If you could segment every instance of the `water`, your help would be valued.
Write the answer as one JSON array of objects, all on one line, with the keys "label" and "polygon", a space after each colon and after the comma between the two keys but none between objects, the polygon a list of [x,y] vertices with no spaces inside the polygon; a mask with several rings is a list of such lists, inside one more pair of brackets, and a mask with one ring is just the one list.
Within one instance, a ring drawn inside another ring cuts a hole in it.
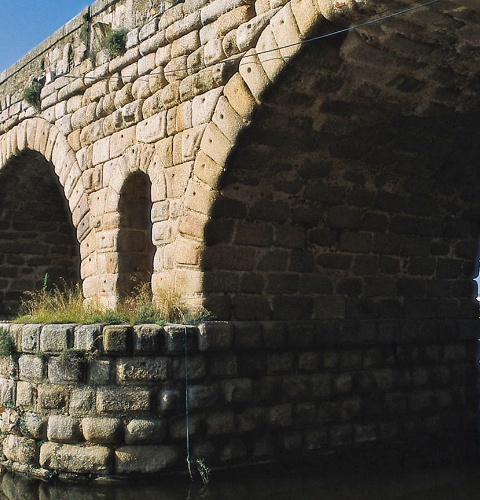
[{"label": "water", "polygon": [[315,466],[299,469],[264,470],[260,473],[238,471],[227,475],[219,472],[213,474],[208,485],[203,486],[200,481],[192,484],[187,476],[154,482],[134,478],[127,484],[112,483],[107,485],[87,484],[61,484],[53,485],[27,480],[22,476],[6,473],[1,478],[0,499],[19,500],[200,500],[383,500],[478,500],[480,489],[480,463],[466,466],[447,467],[405,471],[400,469],[352,471],[347,472],[327,470]]}]

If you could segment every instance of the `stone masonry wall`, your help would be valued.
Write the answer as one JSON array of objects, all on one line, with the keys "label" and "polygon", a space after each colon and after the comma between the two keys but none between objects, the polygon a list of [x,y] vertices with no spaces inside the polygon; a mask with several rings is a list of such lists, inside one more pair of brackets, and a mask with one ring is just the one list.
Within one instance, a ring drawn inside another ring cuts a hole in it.
[{"label": "stone masonry wall", "polygon": [[[162,2],[102,1],[97,2],[31,55],[32,61],[6,72],[0,88],[3,99],[0,121],[0,164],[2,168],[26,150],[36,151],[51,163],[67,199],[80,249],[80,276],[87,302],[100,300],[105,306],[112,306],[126,290],[118,269],[123,257],[118,242],[124,241],[118,215],[122,189],[131,174],[140,171],[148,175],[151,183],[151,231],[155,252],[151,282],[154,295],[159,296],[164,288],[175,289],[196,305],[203,301],[203,274],[200,263],[203,246],[203,233],[217,190],[218,181],[239,131],[247,125],[264,89],[274,81],[287,63],[300,49],[299,42],[326,19],[352,12],[364,2],[345,2],[335,8],[332,2],[304,0],[292,2],[191,0],[171,6]],[[105,33],[123,24],[129,29],[125,54],[111,57],[101,45]],[[38,109],[21,99],[21,93],[32,76],[43,85]],[[255,49],[275,52],[275,60],[268,58],[258,65]]]},{"label": "stone masonry wall", "polygon": [[393,321],[354,320],[345,322],[328,320],[311,322],[207,322],[196,327],[172,326],[29,325],[1,324],[14,338],[15,352],[0,359],[1,436],[4,466],[46,478],[58,475],[66,479],[79,475],[122,476],[137,473],[162,473],[186,470],[185,342],[187,338],[189,430],[192,461],[203,459],[209,466],[224,467],[267,460],[293,459],[314,453],[337,452],[374,445],[398,451],[407,459],[423,449],[422,454],[453,453],[461,456],[475,429],[475,348],[478,324],[472,321],[441,322],[417,320]]}]

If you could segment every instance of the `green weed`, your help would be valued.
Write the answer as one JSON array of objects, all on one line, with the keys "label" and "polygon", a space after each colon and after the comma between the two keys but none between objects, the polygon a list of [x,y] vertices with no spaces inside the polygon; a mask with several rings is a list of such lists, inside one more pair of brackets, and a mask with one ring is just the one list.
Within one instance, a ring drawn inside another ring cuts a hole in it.
[{"label": "green weed", "polygon": [[8,356],[13,353],[15,349],[14,346],[14,342],[10,332],[2,328],[0,328],[0,356]]},{"label": "green weed", "polygon": [[104,44],[109,54],[113,57],[123,54],[125,51],[126,44],[128,31],[126,28],[119,28],[110,32],[105,39]]}]

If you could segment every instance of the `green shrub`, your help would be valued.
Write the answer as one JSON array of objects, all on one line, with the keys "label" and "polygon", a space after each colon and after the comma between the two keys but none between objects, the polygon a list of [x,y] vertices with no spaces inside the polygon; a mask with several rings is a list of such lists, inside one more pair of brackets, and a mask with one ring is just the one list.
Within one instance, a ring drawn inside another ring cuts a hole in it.
[{"label": "green shrub", "polygon": [[24,100],[29,104],[33,106],[37,109],[39,109],[41,104],[40,95],[42,88],[42,84],[37,81],[33,81],[29,86],[24,89],[23,96]]},{"label": "green shrub", "polygon": [[115,57],[124,53],[126,45],[128,30],[125,28],[119,28],[110,32],[105,39],[105,47],[111,56]]}]

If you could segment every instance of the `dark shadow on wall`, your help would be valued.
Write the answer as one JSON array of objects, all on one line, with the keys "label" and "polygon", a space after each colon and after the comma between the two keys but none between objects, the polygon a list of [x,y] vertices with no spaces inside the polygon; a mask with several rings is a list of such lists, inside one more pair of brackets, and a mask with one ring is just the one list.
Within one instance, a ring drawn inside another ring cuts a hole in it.
[{"label": "dark shadow on wall", "polygon": [[120,216],[118,243],[118,273],[117,292],[120,298],[124,298],[130,294],[139,286],[150,283],[153,270],[153,262],[155,250],[152,240],[151,227],[151,211],[152,207],[151,196],[151,182],[148,176],[142,172],[138,171],[131,174],[126,180],[120,196],[119,212]]},{"label": "dark shadow on wall", "polygon": [[417,62],[409,64],[390,47],[376,63],[371,51],[377,51],[374,28],[367,37],[353,33],[342,46],[334,40],[307,46],[270,90],[229,160],[205,235],[206,247],[202,261],[205,277],[206,306],[219,319],[260,320],[380,318],[477,318],[476,285],[472,280],[477,274],[477,257],[480,222],[480,139],[477,124],[480,113],[478,93],[476,101],[461,90],[462,81],[455,68],[434,67],[441,63],[432,58],[419,75]]},{"label": "dark shadow on wall", "polygon": [[16,312],[22,295],[26,291],[37,291],[41,289],[47,275],[48,286],[78,283],[80,265],[78,244],[67,201],[52,165],[39,153],[27,151],[11,159],[0,172],[0,315],[8,315]]}]

